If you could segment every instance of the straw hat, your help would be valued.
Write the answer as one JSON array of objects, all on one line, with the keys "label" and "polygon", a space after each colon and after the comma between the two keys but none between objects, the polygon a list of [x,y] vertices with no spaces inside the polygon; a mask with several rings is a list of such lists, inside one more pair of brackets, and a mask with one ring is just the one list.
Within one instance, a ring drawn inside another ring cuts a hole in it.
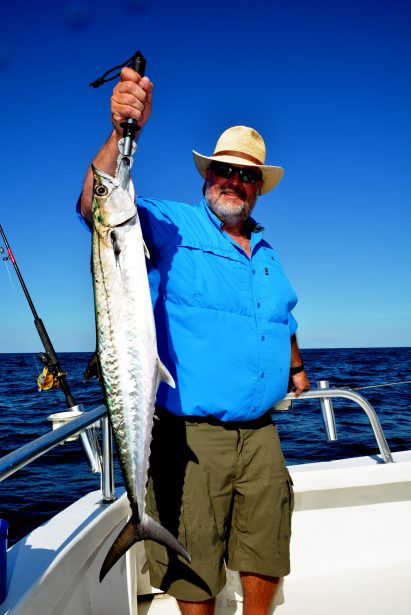
[{"label": "straw hat", "polygon": [[263,184],[261,190],[261,194],[267,193],[279,183],[284,173],[283,167],[265,165],[266,149],[264,141],[259,133],[255,130],[249,127],[241,126],[234,126],[223,132],[217,142],[214,152],[212,156],[204,156],[193,150],[194,160],[198,170],[204,178],[206,175],[206,170],[212,161],[216,161],[223,162],[239,166],[250,166],[259,168],[262,172],[263,178]]}]

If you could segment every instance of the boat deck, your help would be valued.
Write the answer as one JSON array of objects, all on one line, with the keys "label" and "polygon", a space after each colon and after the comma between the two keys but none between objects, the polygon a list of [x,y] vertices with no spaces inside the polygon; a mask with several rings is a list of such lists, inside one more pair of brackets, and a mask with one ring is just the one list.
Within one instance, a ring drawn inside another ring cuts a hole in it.
[{"label": "boat deck", "polygon": [[[408,615],[411,611],[411,533],[408,528],[411,515],[411,451],[393,454],[395,463],[384,464],[378,456],[289,467],[295,488],[295,506],[291,547],[292,571],[280,588],[272,612],[276,615],[329,615],[362,615],[366,613]],[[106,552],[126,520],[130,508],[123,490],[117,490],[118,499],[111,505],[102,504],[100,491],[88,494],[12,547],[8,553],[8,593],[6,601],[0,607],[0,615],[170,615],[179,613],[174,599],[151,588],[147,573],[142,573],[145,561],[143,545],[137,544],[113,567],[102,584],[98,582],[99,571]],[[237,574],[228,570],[228,583],[217,599],[217,615],[240,615],[242,611],[241,585]]]}]

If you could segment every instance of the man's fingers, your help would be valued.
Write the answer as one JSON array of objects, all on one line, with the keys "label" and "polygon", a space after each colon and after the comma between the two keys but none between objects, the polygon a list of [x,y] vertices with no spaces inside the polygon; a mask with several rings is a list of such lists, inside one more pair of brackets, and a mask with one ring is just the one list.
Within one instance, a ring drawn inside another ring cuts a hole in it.
[{"label": "man's fingers", "polygon": [[141,119],[142,115],[141,111],[135,109],[135,107],[126,105],[122,105],[118,107],[114,104],[112,107],[112,117],[114,122],[122,122],[129,118],[136,120],[137,122]]},{"label": "man's fingers", "polygon": [[144,88],[130,81],[125,82],[120,82],[114,87],[113,92],[113,96],[116,101],[126,104],[128,103],[133,104],[134,100],[137,104],[137,102],[144,103],[147,97],[147,93]]},{"label": "man's fingers", "polygon": [[310,384],[307,375],[304,371],[297,374],[291,375],[292,390],[297,398],[299,396],[305,391],[310,389]]},{"label": "man's fingers", "polygon": [[121,125],[128,117],[136,121],[141,128],[149,118],[151,113],[153,85],[148,77],[142,77],[131,68],[125,67],[121,71],[121,76],[120,80],[114,87],[111,99],[111,109],[112,119],[117,133],[120,137],[122,133]]},{"label": "man's fingers", "polygon": [[132,68],[126,67],[121,68],[120,79],[122,81],[134,81],[135,83],[139,83],[142,79],[142,77],[135,71]]}]

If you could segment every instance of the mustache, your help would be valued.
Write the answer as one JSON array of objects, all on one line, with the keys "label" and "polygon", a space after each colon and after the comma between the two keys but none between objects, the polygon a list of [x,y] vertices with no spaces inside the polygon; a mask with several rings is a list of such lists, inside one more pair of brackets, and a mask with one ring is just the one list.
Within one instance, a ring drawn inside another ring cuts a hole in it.
[{"label": "mustache", "polygon": [[228,191],[231,193],[235,193],[242,201],[246,200],[247,195],[245,191],[239,187],[235,186],[224,186],[222,187],[221,188],[220,193],[223,193]]}]

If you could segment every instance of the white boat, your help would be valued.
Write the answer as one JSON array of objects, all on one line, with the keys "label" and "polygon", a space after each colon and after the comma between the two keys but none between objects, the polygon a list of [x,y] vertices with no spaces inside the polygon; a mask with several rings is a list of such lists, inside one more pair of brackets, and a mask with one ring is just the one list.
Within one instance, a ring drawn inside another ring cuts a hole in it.
[{"label": "white boat", "polygon": [[[291,550],[292,572],[284,579],[271,610],[274,615],[410,615],[411,608],[411,450],[391,454],[374,410],[363,397],[347,389],[325,389],[304,392],[303,398],[320,398],[332,436],[333,427],[329,401],[333,397],[347,397],[358,402],[368,415],[381,453],[373,456],[289,466],[296,493]],[[95,491],[80,499],[14,545],[7,551],[7,597],[0,607],[0,615],[170,615],[179,612],[175,600],[151,587],[145,567],[144,547],[136,544],[113,568],[100,585],[98,578],[102,561],[129,513],[129,506],[123,488],[113,492],[110,433],[104,418],[102,491]],[[106,409],[101,406],[0,460],[0,478],[7,476],[59,442],[103,417]],[[216,614],[237,615],[242,613],[241,587],[237,574],[229,571],[227,585],[217,598]]]}]

